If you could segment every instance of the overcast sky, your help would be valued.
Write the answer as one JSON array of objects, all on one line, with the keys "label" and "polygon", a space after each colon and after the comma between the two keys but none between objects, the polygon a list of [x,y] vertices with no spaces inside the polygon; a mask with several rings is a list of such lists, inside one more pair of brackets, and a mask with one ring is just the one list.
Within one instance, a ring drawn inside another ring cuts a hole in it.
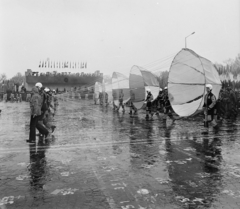
[{"label": "overcast sky", "polygon": [[230,58],[235,58],[240,51],[240,0],[0,0],[0,73],[6,73],[8,79],[18,72],[24,73],[28,69],[41,72],[47,71],[38,67],[40,61],[49,59],[53,61],[61,61],[88,62],[88,67],[84,70],[72,68],[71,72],[94,72],[98,70],[110,76],[115,70],[128,76],[132,65],[138,65],[155,72],[168,70],[170,63],[178,51],[185,47],[185,37],[194,32],[196,33],[187,38],[187,47],[193,50],[200,55],[212,61],[221,63]]}]

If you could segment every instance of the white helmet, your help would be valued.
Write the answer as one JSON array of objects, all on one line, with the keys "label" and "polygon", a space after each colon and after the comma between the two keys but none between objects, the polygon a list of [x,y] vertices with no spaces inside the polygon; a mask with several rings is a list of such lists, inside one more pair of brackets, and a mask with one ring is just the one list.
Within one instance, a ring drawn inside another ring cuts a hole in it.
[{"label": "white helmet", "polygon": [[206,84],[206,88],[209,88],[211,91],[212,89],[213,88],[211,84]]},{"label": "white helmet", "polygon": [[35,84],[36,87],[41,88],[42,88],[42,83],[39,82]]},{"label": "white helmet", "polygon": [[167,90],[169,88],[165,87],[164,90]]},{"label": "white helmet", "polygon": [[151,89],[149,88],[146,89],[147,92],[151,92]]},{"label": "white helmet", "polygon": [[162,88],[159,88],[159,91],[162,91]]},{"label": "white helmet", "polygon": [[50,89],[46,87],[44,90],[45,92],[49,92],[50,90]]}]

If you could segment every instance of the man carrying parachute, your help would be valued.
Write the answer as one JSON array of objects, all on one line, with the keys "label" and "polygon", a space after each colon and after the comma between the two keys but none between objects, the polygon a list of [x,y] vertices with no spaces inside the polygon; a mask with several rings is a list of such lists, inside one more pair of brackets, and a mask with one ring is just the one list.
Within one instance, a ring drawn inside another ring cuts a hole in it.
[{"label": "man carrying parachute", "polygon": [[172,109],[169,99],[168,92],[168,88],[166,87],[164,88],[163,97],[163,103],[164,111],[164,115],[163,119],[165,119],[166,121],[167,117],[168,115],[170,118],[176,120],[173,118],[172,111],[173,113]]},{"label": "man carrying parachute", "polygon": [[208,123],[210,122],[214,125],[212,126],[215,127],[217,126],[216,118],[217,116],[216,101],[217,103],[216,97],[212,92],[212,88],[213,88],[211,84],[207,84],[206,87],[207,93],[204,98],[204,106],[203,104],[204,110],[204,116],[205,114],[204,125],[206,127],[208,127]]},{"label": "man carrying parachute", "polygon": [[160,115],[159,114],[163,108],[163,91],[161,87],[159,90],[159,93],[157,97],[153,102],[155,102],[157,107],[156,115]]},{"label": "man carrying parachute", "polygon": [[131,102],[134,106],[135,112],[137,112],[137,110],[144,109],[145,109],[146,106],[146,118],[149,118],[149,114],[153,115],[153,104],[152,104],[155,98],[157,98],[159,91],[159,84],[155,75],[154,75],[149,71],[141,67],[134,65],[131,69],[130,73],[129,82],[130,94],[131,98]]},{"label": "man carrying parachute", "polygon": [[[168,94],[170,103],[172,108],[175,113],[181,117],[189,117],[197,114],[203,111],[204,107],[203,109],[205,94],[209,94],[207,89],[205,88],[206,84],[211,84],[212,88],[211,92],[215,97],[217,101],[219,93],[222,86],[220,78],[218,73],[212,62],[200,56],[193,51],[189,49],[185,48],[180,51],[174,58],[171,65],[169,73],[168,82]],[[205,104],[212,106],[210,100]],[[209,114],[212,113],[212,109]]]},{"label": "man carrying parachute", "polygon": [[152,106],[153,96],[150,89],[147,89],[147,97],[145,101],[146,101],[146,118],[149,118],[149,114],[151,114],[151,119],[153,117]]}]

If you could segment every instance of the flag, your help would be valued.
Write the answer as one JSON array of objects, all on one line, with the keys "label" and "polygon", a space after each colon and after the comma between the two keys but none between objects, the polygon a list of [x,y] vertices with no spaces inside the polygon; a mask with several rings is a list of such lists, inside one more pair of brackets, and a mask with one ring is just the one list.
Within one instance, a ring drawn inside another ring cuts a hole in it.
[{"label": "flag", "polygon": [[40,60],[39,68],[41,68],[41,62]]},{"label": "flag", "polygon": [[44,66],[44,60],[42,63],[42,69]]}]

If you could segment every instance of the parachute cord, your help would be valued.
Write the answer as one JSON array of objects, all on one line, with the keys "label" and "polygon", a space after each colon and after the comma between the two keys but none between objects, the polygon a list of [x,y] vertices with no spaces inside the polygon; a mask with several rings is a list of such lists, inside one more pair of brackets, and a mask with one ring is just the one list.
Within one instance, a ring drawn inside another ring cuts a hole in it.
[{"label": "parachute cord", "polygon": [[143,65],[143,67],[148,68],[150,68],[148,67],[155,64],[153,63],[157,63],[160,62],[160,63],[166,60],[167,59],[171,58],[172,57],[177,53],[175,52],[167,56],[160,59],[154,61],[150,63]]},{"label": "parachute cord", "polygon": [[179,61],[174,63],[173,61],[172,64],[168,66],[168,63],[165,63],[160,66],[158,66],[160,67],[156,69],[151,72],[157,71],[158,72],[163,70],[164,69],[168,68],[171,69],[169,68],[180,63],[183,61],[189,61],[193,59],[195,59],[195,57],[187,60],[185,60],[186,57],[192,55],[190,54],[188,55],[184,58],[180,60],[177,60]]}]

